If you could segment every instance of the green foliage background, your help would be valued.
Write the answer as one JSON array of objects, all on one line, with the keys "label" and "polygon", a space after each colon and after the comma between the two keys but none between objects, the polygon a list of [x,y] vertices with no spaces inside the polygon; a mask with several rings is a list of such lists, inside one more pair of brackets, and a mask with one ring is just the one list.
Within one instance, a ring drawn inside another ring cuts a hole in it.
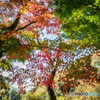
[{"label": "green foliage background", "polygon": [[72,1],[68,0],[53,0],[55,1],[54,6],[56,14],[56,16],[60,18],[61,19],[63,23],[62,25],[63,31],[60,32],[64,33],[61,35],[66,38],[74,39],[78,40],[82,40],[82,44],[83,44],[88,47],[92,45],[93,47],[94,45],[98,48],[96,49],[100,49],[100,0],[70,0]]}]

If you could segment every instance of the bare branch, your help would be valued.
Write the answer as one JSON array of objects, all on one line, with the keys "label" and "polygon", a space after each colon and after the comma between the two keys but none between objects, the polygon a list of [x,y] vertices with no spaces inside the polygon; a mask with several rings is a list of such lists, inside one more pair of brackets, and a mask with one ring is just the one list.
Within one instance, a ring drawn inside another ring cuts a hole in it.
[{"label": "bare branch", "polygon": [[38,38],[37,37],[37,41],[40,46],[42,44],[40,43]]},{"label": "bare branch", "polygon": [[11,26],[6,29],[10,29],[12,31],[16,28],[19,22],[20,18],[21,13],[20,15],[18,12],[17,16],[18,16]]},{"label": "bare branch", "polygon": [[[9,31],[13,31],[17,26],[19,22],[21,13],[20,15],[19,11],[17,15],[18,16],[15,20],[12,25],[5,29],[11,30]],[[4,35],[8,34],[6,33],[8,32],[4,33]]]},{"label": "bare branch", "polygon": [[24,29],[33,23],[36,23],[38,21],[33,21],[23,27],[20,28],[16,30],[16,31]]}]

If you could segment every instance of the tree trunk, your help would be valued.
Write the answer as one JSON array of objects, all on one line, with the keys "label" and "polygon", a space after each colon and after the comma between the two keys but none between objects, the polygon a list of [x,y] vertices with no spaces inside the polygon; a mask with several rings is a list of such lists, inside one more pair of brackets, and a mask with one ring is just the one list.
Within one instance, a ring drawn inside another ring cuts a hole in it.
[{"label": "tree trunk", "polygon": [[[50,100],[56,100],[56,98],[53,88],[52,90],[49,84],[48,83],[47,89]],[[56,71],[55,72],[55,68],[52,72],[53,78],[51,79],[54,79]]]},{"label": "tree trunk", "polygon": [[56,100],[56,97],[54,92],[53,89],[50,88],[50,86],[47,86],[47,90],[49,95],[50,100]]}]

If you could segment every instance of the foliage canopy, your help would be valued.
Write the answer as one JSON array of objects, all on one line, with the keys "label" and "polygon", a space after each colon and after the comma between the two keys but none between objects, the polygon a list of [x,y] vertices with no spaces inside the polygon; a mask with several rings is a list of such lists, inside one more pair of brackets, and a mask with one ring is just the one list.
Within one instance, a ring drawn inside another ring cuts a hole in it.
[{"label": "foliage canopy", "polygon": [[69,38],[78,40],[82,40],[83,44],[88,47],[93,46],[97,47],[97,49],[100,49],[100,0],[83,0],[85,1],[79,0],[71,0],[73,1],[67,0],[53,0],[55,1],[54,4],[55,11],[57,16],[61,19],[63,23],[62,24],[63,31],[64,31],[62,36],[66,38]]}]

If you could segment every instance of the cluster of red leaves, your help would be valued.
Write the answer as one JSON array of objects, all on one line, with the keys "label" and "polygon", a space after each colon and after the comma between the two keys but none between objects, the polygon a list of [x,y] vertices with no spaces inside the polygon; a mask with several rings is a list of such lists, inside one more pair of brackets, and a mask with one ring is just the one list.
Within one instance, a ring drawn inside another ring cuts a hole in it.
[{"label": "cluster of red leaves", "polygon": [[51,90],[53,88],[54,90],[56,86],[55,85],[54,78],[53,80],[53,75],[52,74],[48,76],[48,79],[42,82],[41,85],[48,86],[50,86]]},{"label": "cluster of red leaves", "polygon": [[20,57],[21,58],[25,58],[27,60],[30,56],[28,52],[26,54],[25,50],[28,49],[26,50],[31,50],[31,47],[26,45],[27,46],[18,46],[18,49],[17,54],[14,52],[7,51],[7,55],[5,56],[9,59],[11,59],[15,58],[16,59]]},{"label": "cluster of red leaves", "polygon": [[80,84],[79,80],[83,80],[83,82],[89,82],[90,85],[95,86],[93,83],[96,81],[98,84],[100,82],[100,78],[98,72],[97,74],[97,69],[93,67],[89,64],[91,64],[91,56],[86,56],[86,57],[79,59],[78,58],[76,64],[75,62],[71,64],[69,68],[67,70],[63,70],[64,74],[64,76],[60,76],[58,81],[61,82],[59,81],[63,81],[65,83],[70,83],[71,86],[74,87],[72,86],[76,86],[80,85]]},{"label": "cluster of red leaves", "polygon": [[[12,79],[12,83],[13,82],[17,81],[17,84],[21,86],[19,88],[23,90],[24,89],[28,87],[23,87],[23,89],[21,88],[23,84],[29,84],[31,83],[27,83],[26,80],[29,79],[31,79],[29,80],[33,83],[31,84],[36,87],[37,86],[41,85],[48,86],[48,84],[51,88],[55,88],[55,83],[53,79],[52,70],[54,70],[55,66],[54,63],[52,67],[52,64],[49,63],[54,61],[52,61],[52,58],[58,59],[59,57],[60,59],[64,57],[68,59],[68,57],[68,55],[64,55],[66,54],[60,52],[59,49],[56,48],[54,52],[49,52],[48,54],[48,50],[44,49],[43,50],[42,52],[38,52],[37,54],[31,53],[29,58],[27,59],[29,62],[30,63],[26,65],[28,66],[24,69],[22,70],[24,71],[19,70],[15,72],[14,72],[13,76],[14,75]],[[69,60],[65,61],[69,63],[69,61],[67,61]],[[58,64],[57,66],[59,66]]]}]

